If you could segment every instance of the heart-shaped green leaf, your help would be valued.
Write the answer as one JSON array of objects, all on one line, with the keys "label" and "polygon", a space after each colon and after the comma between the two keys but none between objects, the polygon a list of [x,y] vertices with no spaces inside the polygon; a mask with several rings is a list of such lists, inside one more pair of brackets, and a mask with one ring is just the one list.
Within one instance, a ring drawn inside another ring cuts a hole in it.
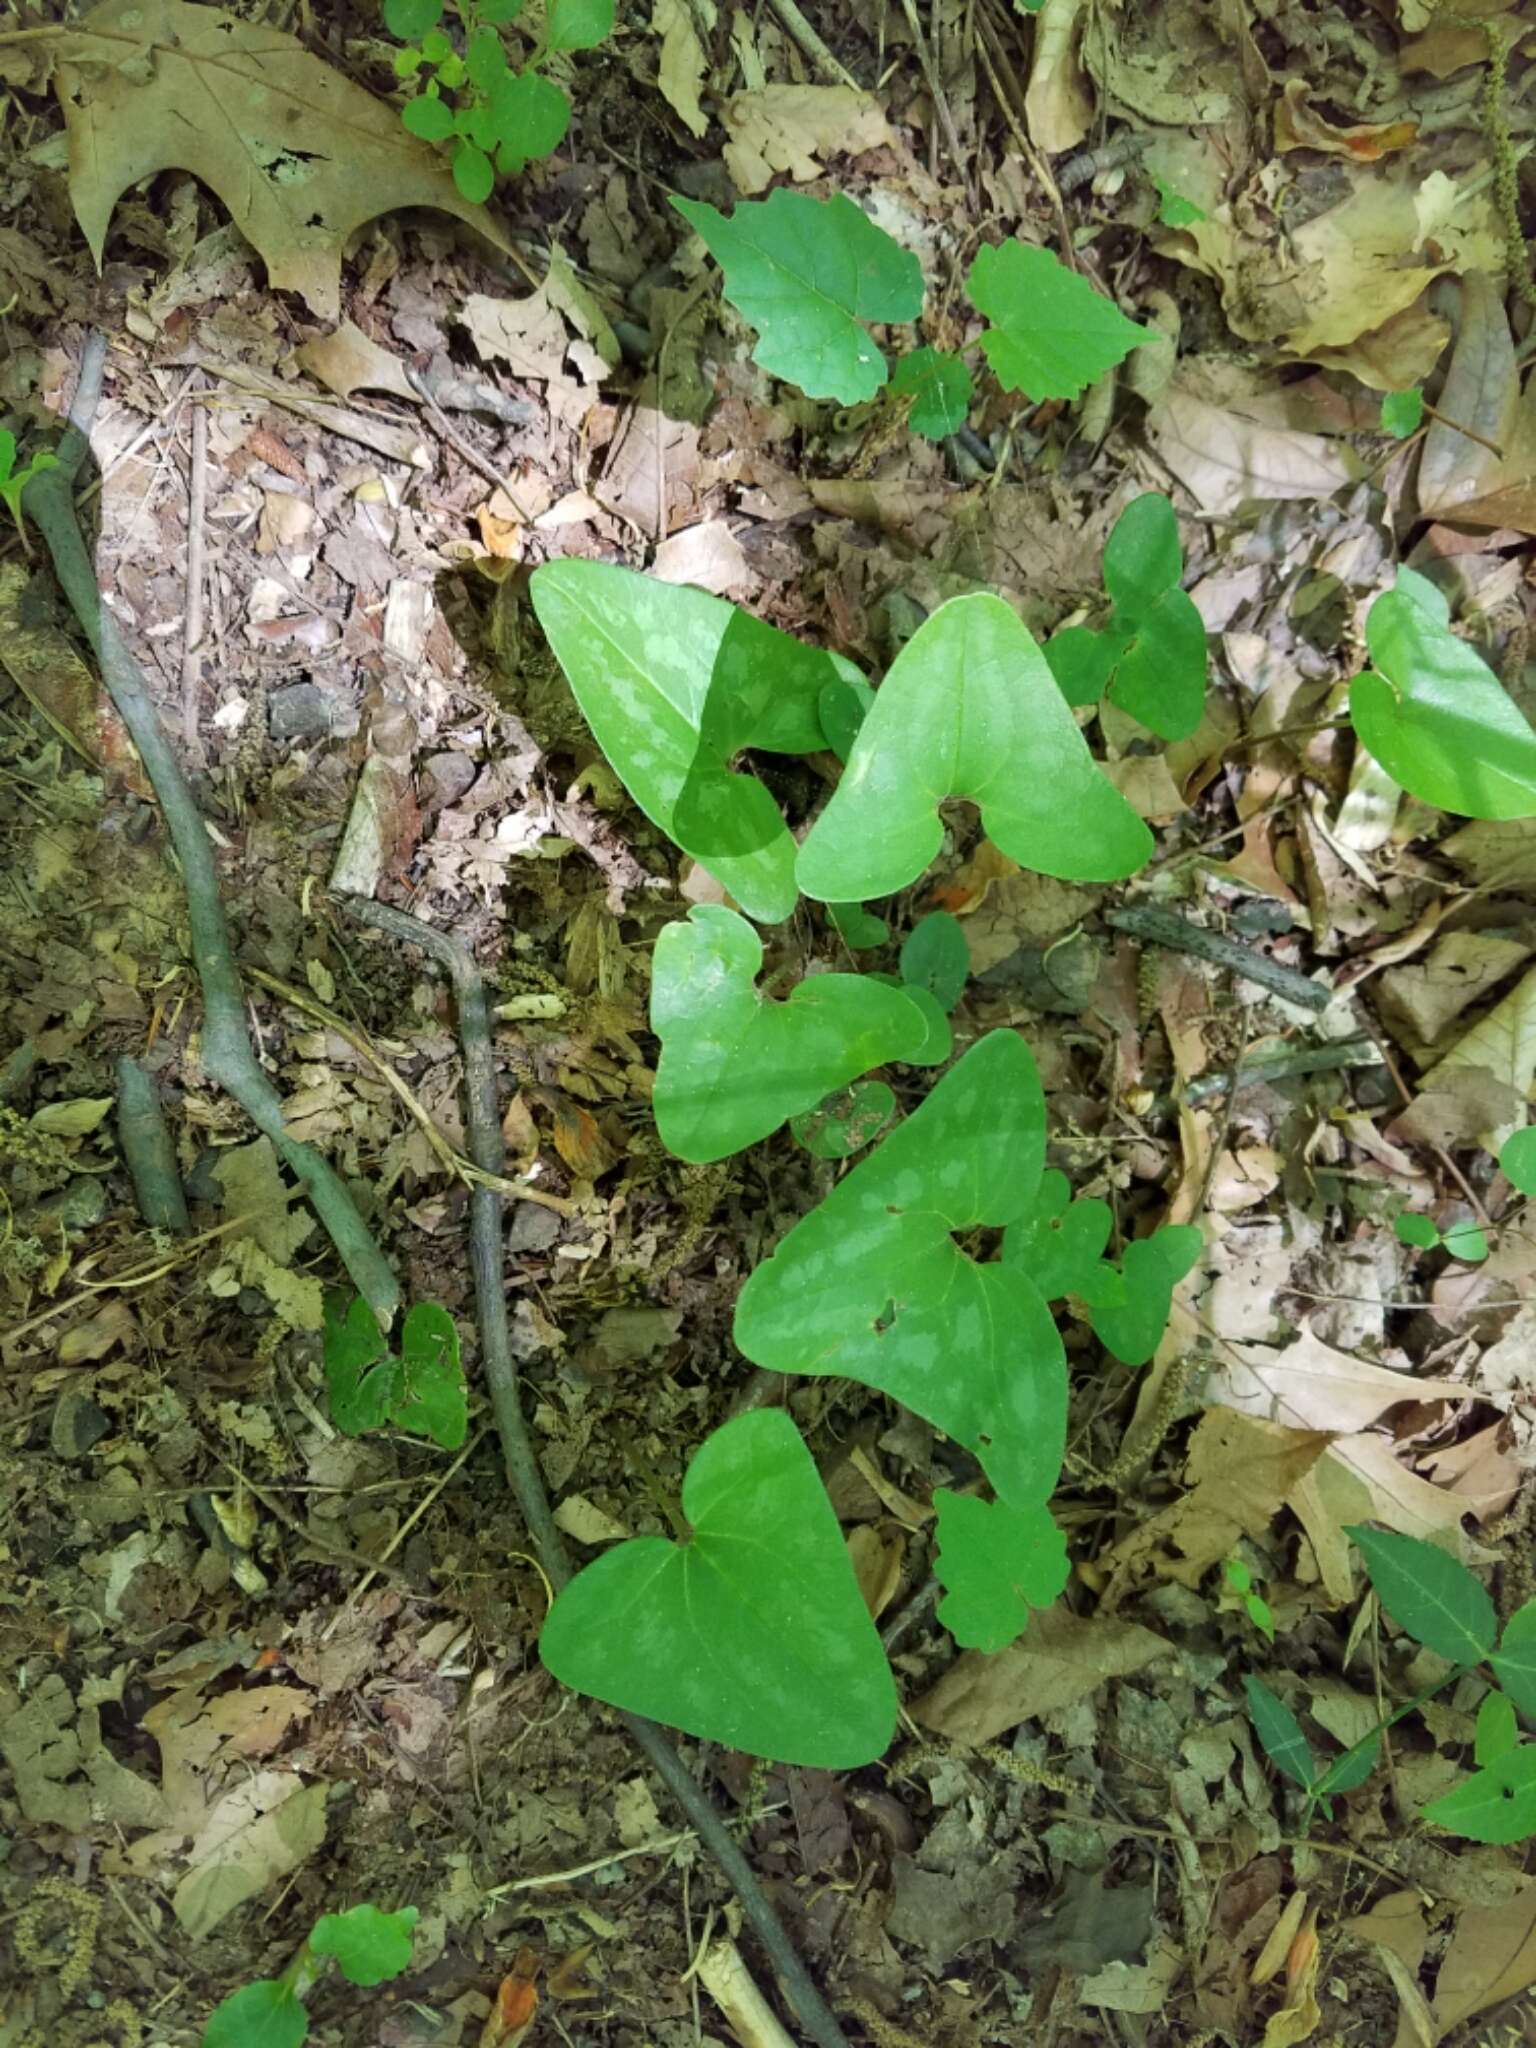
[{"label": "heart-shaped green leaf", "polygon": [[1028,1214],[1008,1229],[1003,1258],[1029,1273],[1048,1302],[1074,1295],[1088,1307],[1093,1328],[1108,1350],[1123,1364],[1140,1367],[1152,1358],[1167,1326],[1173,1292],[1203,1251],[1203,1233],[1194,1225],[1167,1225],[1127,1245],[1118,1265],[1103,1257],[1113,1219],[1108,1204],[1097,1198],[1071,1198],[1067,1177],[1053,1168],[1042,1176],[1036,1201]]},{"label": "heart-shaped green leaf", "polygon": [[1499,1647],[1487,1660],[1503,1688],[1527,1720],[1536,1721],[1536,1601],[1529,1601],[1516,1610],[1505,1625]]},{"label": "heart-shaped green leaf", "polygon": [[1396,587],[1375,599],[1366,621],[1367,644],[1374,667],[1357,675],[1350,687],[1350,717],[1362,744],[1394,780],[1413,795],[1442,810],[1474,818],[1508,820],[1536,815],[1536,733],[1474,649],[1450,630],[1445,599],[1425,578],[1400,570]]},{"label": "heart-shaped green leaf", "polygon": [[433,1303],[414,1304],[400,1324],[400,1356],[391,1355],[368,1303],[357,1297],[344,1307],[345,1296],[334,1294],[325,1299],[323,1350],[331,1419],[344,1434],[355,1435],[389,1424],[429,1436],[445,1449],[458,1449],[467,1433],[467,1400],[456,1324],[444,1308]]},{"label": "heart-shaped green leaf", "polygon": [[936,1492],[938,1554],[935,1561],[935,1573],[947,1590],[937,1609],[938,1618],[961,1646],[995,1653],[1026,1631],[1031,1610],[1045,1608],[1063,1591],[1070,1573],[1065,1539],[1044,1502],[1016,1508],[939,1488]]},{"label": "heart-shaped green leaf", "polygon": [[748,744],[785,752],[816,751],[824,745],[818,706],[824,686],[858,673],[823,650],[812,648],[700,590],[661,582],[613,564],[567,559],[541,566],[530,581],[534,609],[596,740],[642,811],[691,855],[705,863],[749,914],[773,923],[789,915],[795,902],[794,845],[769,791],[752,776],[730,772],[729,756]]},{"label": "heart-shaped green leaf", "polygon": [[963,992],[970,973],[970,954],[963,927],[952,913],[936,910],[921,919],[904,942],[900,957],[902,978],[905,985],[926,988],[946,1013],[953,1010]]},{"label": "heart-shaped green leaf", "polygon": [[308,2033],[308,2014],[291,1986],[278,1980],[261,1980],[241,1987],[222,2002],[209,2017],[202,2038],[202,2048],[300,2048]]},{"label": "heart-shaped green leaf", "polygon": [[819,900],[845,902],[890,894],[914,880],[933,859],[943,839],[938,807],[947,796],[969,797],[981,806],[983,828],[1000,850],[1023,865],[1064,879],[1108,881],[1130,875],[1146,861],[1154,843],[1143,821],[1097,767],[1035,641],[1011,609],[991,594],[952,598],[924,622],[894,661],[859,732],[842,779],[801,849],[796,871],[803,892]]},{"label": "heart-shaped green leaf", "polygon": [[1446,1794],[1422,1808],[1423,1818],[1472,1840],[1493,1844],[1511,1844],[1536,1833],[1536,1745],[1523,1745],[1507,1753],[1489,1767],[1475,1771]]},{"label": "heart-shaped green leaf", "polygon": [[923,1052],[929,1034],[928,1018],[904,991],[860,975],[829,974],[806,977],[783,1002],[766,1000],[754,986],[763,958],[763,944],[747,921],[720,905],[697,905],[686,918],[664,926],[654,948],[650,1022],[662,1045],[654,1092],[655,1115],[662,1141],[673,1154],[691,1162],[710,1162],[746,1148],[859,1075],[890,1060],[909,1061]]},{"label": "heart-shaped green leaf", "polygon": [[1119,1271],[1124,1291],[1118,1300],[1112,1296],[1090,1304],[1092,1327],[1102,1343],[1120,1363],[1134,1367],[1146,1364],[1154,1356],[1168,1323],[1173,1290],[1195,1264],[1203,1248],[1203,1233],[1194,1225],[1164,1225],[1147,1238],[1130,1241],[1121,1257]]},{"label": "heart-shaped green leaf", "polygon": [[1344,1531],[1359,1547],[1372,1585],[1385,1611],[1415,1640],[1455,1664],[1476,1664],[1493,1649],[1498,1633],[1497,1615],[1486,1589],[1469,1569],[1436,1544],[1401,1533],[1364,1526],[1347,1526]]},{"label": "heart-shaped green leaf", "polygon": [[705,203],[674,197],[671,202],[701,237],[723,270],[725,296],[760,333],[753,359],[769,373],[796,384],[810,396],[853,405],[873,397],[887,379],[887,363],[862,322],[911,322],[922,309],[923,283],[919,262],[842,192],[820,201],[802,193],[778,188],[765,201],[739,201],[730,217]]},{"label": "heart-shaped green leaf", "polygon": [[883,1753],[895,1728],[896,1698],[891,1675],[814,1463],[790,1420],[781,1410],[740,1415],[708,1437],[693,1458],[682,1488],[682,1509],[693,1533],[685,1545],[647,1536],[620,1544],[583,1570],[554,1601],[540,1639],[540,1657],[556,1678],[579,1692],[739,1750],[786,1763],[836,1770],[858,1767]]},{"label": "heart-shaped green leaf", "polygon": [[343,1976],[354,1985],[370,1987],[401,1975],[410,1965],[414,1929],[420,1910],[412,1905],[387,1913],[369,1902],[340,1913],[323,1915],[314,1925],[308,1944],[315,1955],[334,1957]]},{"label": "heart-shaped green leaf", "polygon": [[1132,500],[1118,517],[1105,544],[1101,568],[1105,587],[1114,603],[1128,618],[1139,618],[1149,611],[1164,593],[1179,585],[1183,572],[1183,555],[1176,515],[1167,496],[1149,491]]},{"label": "heart-shaped green leaf", "polygon": [[984,246],[978,253],[967,279],[967,291],[974,305],[991,323],[980,339],[983,352],[1005,391],[1021,391],[1037,402],[1051,398],[1073,399],[1149,337],[1147,330],[1128,319],[1080,275],[1068,270],[1049,250],[1011,240],[998,247]]},{"label": "heart-shaped green leaf", "polygon": [[1513,1187],[1526,1197],[1536,1197],[1536,1126],[1525,1126],[1511,1134],[1504,1142],[1499,1153],[1499,1166]]},{"label": "heart-shaped green leaf", "polygon": [[1208,660],[1205,623],[1191,596],[1178,587],[1167,590],[1129,628],[1129,638],[1114,664],[1107,694],[1114,705],[1169,742],[1184,738],[1196,730],[1204,713]]},{"label": "heart-shaped green leaf", "polygon": [[1000,1497],[1018,1507],[1048,1498],[1059,1474],[1064,1446],[1067,1393],[1063,1346],[1048,1307],[1030,1277],[1018,1265],[977,1264],[956,1241],[957,1233],[1013,1221],[1031,1205],[1045,1155],[1045,1101],[1034,1059],[1021,1036],[1006,1030],[988,1034],[945,1074],[919,1108],[846,1176],[751,1275],[737,1302],[734,1333],[738,1346],[753,1362],[782,1372],[846,1376],[897,1398],[975,1453]]}]

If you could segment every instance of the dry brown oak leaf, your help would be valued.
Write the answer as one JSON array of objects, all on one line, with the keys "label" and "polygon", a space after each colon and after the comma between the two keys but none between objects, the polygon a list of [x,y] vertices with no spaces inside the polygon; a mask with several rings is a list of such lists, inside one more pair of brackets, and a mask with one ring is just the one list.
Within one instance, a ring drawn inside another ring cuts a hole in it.
[{"label": "dry brown oak leaf", "polygon": [[215,192],[264,261],[272,286],[298,292],[318,317],[335,320],[340,310],[340,265],[345,242],[362,224],[397,207],[430,206],[455,214],[507,254],[510,247],[487,211],[459,196],[447,160],[403,130],[398,112],[329,68],[290,36],[184,0],[108,0],[60,38],[55,83],[68,131],[71,202],[99,267],[112,209],[127,187],[166,168],[188,170]]}]

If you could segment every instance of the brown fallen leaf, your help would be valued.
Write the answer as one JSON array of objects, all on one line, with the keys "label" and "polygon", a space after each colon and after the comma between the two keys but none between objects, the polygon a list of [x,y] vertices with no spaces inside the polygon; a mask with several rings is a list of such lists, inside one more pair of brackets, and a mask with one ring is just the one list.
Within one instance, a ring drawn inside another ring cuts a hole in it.
[{"label": "brown fallen leaf", "polygon": [[1274,113],[1274,146],[1278,153],[1310,148],[1364,162],[1374,162],[1387,153],[1407,147],[1418,137],[1418,123],[1412,120],[1339,126],[1310,106],[1311,84],[1304,78],[1294,76],[1288,79]]},{"label": "brown fallen leaf", "polygon": [[1082,69],[1078,49],[1085,9],[1084,0],[1045,0],[1035,18],[1032,67],[1025,97],[1025,114],[1030,136],[1036,147],[1049,155],[1075,148],[1087,134],[1093,118],[1093,101]]},{"label": "brown fallen leaf", "polygon": [[1283,1349],[1261,1344],[1226,1344],[1205,1385],[1205,1397],[1212,1402],[1292,1428],[1349,1434],[1368,1428],[1396,1405],[1411,1401],[1466,1401],[1474,1390],[1450,1380],[1416,1378],[1351,1356],[1322,1342],[1310,1329],[1303,1329],[1298,1341]]},{"label": "brown fallen leaf", "polygon": [[1432,2010],[1439,2040],[1464,2020],[1524,1991],[1536,1981],[1536,1886],[1530,1886],[1508,1902],[1469,1910],[1461,1915],[1437,1976]]},{"label": "brown fallen leaf", "polygon": [[873,95],[847,86],[778,84],[735,95],[725,102],[721,117],[730,138],[723,149],[725,164],[738,191],[749,196],[765,190],[776,174],[785,173],[795,182],[807,182],[823,174],[822,156],[858,154],[890,143],[894,139],[881,106]]},{"label": "brown fallen leaf", "polygon": [[1148,417],[1147,431],[1159,455],[1207,514],[1230,514],[1251,499],[1325,498],[1358,477],[1360,466],[1351,449],[1322,435],[1269,426],[1200,399],[1174,379],[1160,408]]},{"label": "brown fallen leaf", "polygon": [[1081,1618],[1059,1605],[1032,1616],[1026,1636],[995,1655],[968,1650],[912,1708],[914,1718],[923,1725],[964,1745],[987,1742],[1023,1721],[1066,1708],[1090,1696],[1106,1680],[1139,1670],[1171,1650],[1168,1642],[1145,1628],[1108,1617]]},{"label": "brown fallen leaf", "polygon": [[360,389],[384,391],[414,404],[420,395],[412,387],[401,359],[377,343],[349,319],[330,334],[309,340],[293,351],[296,361],[344,400]]},{"label": "brown fallen leaf", "polygon": [[[1422,450],[1417,482],[1420,511],[1426,515],[1486,528],[1511,527],[1536,534],[1536,391],[1522,385],[1500,285],[1493,276],[1474,274],[1463,279],[1458,336],[1437,408],[1441,417],[1432,422]],[[1456,430],[1467,426],[1480,440]]]},{"label": "brown fallen leaf", "polygon": [[69,188],[77,218],[99,266],[114,205],[128,187],[167,167],[189,171],[214,191],[266,263],[272,286],[300,293],[318,317],[334,320],[340,311],[340,261],[350,235],[383,212],[428,205],[457,216],[509,256],[511,247],[487,210],[460,197],[446,158],[406,134],[395,110],[333,70],[290,35],[187,0],[107,0],[61,38],[55,80],[69,142]]}]

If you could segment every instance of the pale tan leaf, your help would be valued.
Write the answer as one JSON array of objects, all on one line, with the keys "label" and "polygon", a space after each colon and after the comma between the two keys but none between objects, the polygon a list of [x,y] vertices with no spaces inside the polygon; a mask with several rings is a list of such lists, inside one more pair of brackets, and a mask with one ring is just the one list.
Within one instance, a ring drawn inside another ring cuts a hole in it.
[{"label": "pale tan leaf", "polygon": [[1033,62],[1025,97],[1025,116],[1030,138],[1039,150],[1052,155],[1075,148],[1087,134],[1093,117],[1093,102],[1079,61],[1078,43],[1085,0],[1046,0],[1035,17]]},{"label": "pale tan leaf", "polygon": [[1032,1615],[1026,1636],[997,1654],[967,1651],[911,1709],[916,1721],[963,1744],[987,1742],[1024,1720],[1060,1710],[1090,1696],[1104,1681],[1139,1670],[1172,1649],[1161,1637],[1137,1625],[1105,1617],[1084,1619],[1059,1606]]},{"label": "pale tan leaf", "polygon": [[[1424,1079],[1428,1089],[1458,1070],[1481,1069],[1491,1074],[1523,1100],[1529,1096],[1536,1073],[1536,969],[1526,973],[1512,991],[1465,1034]],[[1483,1134],[1489,1149],[1495,1151],[1510,1126]]]},{"label": "pale tan leaf", "polygon": [[409,206],[431,206],[456,215],[509,255],[510,246],[489,213],[459,196],[446,157],[405,133],[397,113],[307,51],[295,37],[188,0],[107,0],[61,38],[55,81],[69,138],[71,202],[98,265],[114,206],[127,187],[167,167],[189,171],[215,192],[266,263],[272,286],[300,293],[319,318],[334,320],[339,314],[341,255],[351,234],[380,214]]},{"label": "pale tan leaf", "polygon": [[236,1908],[284,1878],[319,1849],[325,1840],[328,1787],[320,1781],[307,1786],[294,1774],[269,1770],[255,1773],[218,1801],[189,1852],[191,1866],[176,1888],[171,1902],[179,1924],[194,1941],[204,1939]]},{"label": "pale tan leaf", "polygon": [[351,320],[344,321],[333,333],[307,341],[294,351],[296,361],[343,400],[359,389],[384,391],[414,404],[418,398],[401,360],[369,337]]},{"label": "pale tan leaf", "polygon": [[1464,1911],[1441,1964],[1436,1983],[1433,2008],[1438,2040],[1443,2038],[1464,2019],[1522,1993],[1536,1981],[1536,1886],[1530,1886],[1508,1902]]},{"label": "pale tan leaf", "polygon": [[1396,1405],[1410,1401],[1468,1401],[1473,1389],[1445,1379],[1416,1379],[1334,1349],[1305,1327],[1296,1342],[1282,1349],[1262,1344],[1226,1344],[1204,1387],[1207,1400],[1292,1428],[1348,1434],[1368,1428]]},{"label": "pale tan leaf", "polygon": [[1263,425],[1237,412],[1216,407],[1193,395],[1174,380],[1161,407],[1148,418],[1147,429],[1158,454],[1206,512],[1226,514],[1253,500],[1325,498],[1359,476],[1359,463],[1350,449],[1321,435]]},{"label": "pale tan leaf", "polygon": [[1513,343],[1503,305],[1503,289],[1489,276],[1474,273],[1461,282],[1459,330],[1437,410],[1445,417],[1431,422],[1422,451],[1417,482],[1419,505],[1424,516],[1459,517],[1461,508],[1485,496],[1505,475],[1507,465],[1501,456],[1446,423],[1455,420],[1504,451],[1509,448],[1520,406],[1520,387]]},{"label": "pale tan leaf", "polygon": [[1462,1526],[1467,1500],[1421,1479],[1399,1460],[1390,1441],[1372,1434],[1358,1434],[1334,1441],[1286,1501],[1306,1529],[1327,1593],[1340,1605],[1353,1599],[1355,1590],[1345,1527],[1375,1520],[1396,1531],[1435,1543],[1468,1564],[1492,1561],[1498,1555],[1465,1535]]},{"label": "pale tan leaf", "polygon": [[821,176],[824,157],[854,155],[889,144],[894,139],[879,102],[872,95],[846,86],[783,84],[734,95],[722,108],[722,121],[730,137],[722,154],[737,191],[749,195],[764,191],[776,174],[785,173],[799,183]]},{"label": "pale tan leaf", "polygon": [[[655,0],[651,20],[652,32],[661,38],[657,82],[663,96],[695,137],[703,137],[710,122],[702,107],[700,97],[708,61],[688,0]],[[705,0],[708,20],[713,21],[716,10]]]}]

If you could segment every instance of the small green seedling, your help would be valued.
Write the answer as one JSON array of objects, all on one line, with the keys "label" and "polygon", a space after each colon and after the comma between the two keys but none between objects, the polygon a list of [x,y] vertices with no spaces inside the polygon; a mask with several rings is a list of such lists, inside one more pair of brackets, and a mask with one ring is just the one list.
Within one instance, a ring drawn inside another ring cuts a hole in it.
[{"label": "small green seedling", "polygon": [[387,1913],[368,1903],[342,1913],[322,1915],[281,1978],[255,1982],[239,1989],[217,2007],[205,2027],[201,2048],[300,2048],[309,2033],[305,2000],[323,1973],[325,1961],[334,1959],[342,1975],[355,1986],[371,1987],[401,1975],[410,1966],[413,1932],[419,1913],[414,1906]]},{"label": "small green seedling", "polygon": [[1515,1189],[1526,1198],[1536,1198],[1536,1126],[1527,1126],[1514,1132],[1504,1141],[1499,1154],[1499,1168]]},{"label": "small green seedling", "polygon": [[1044,1159],[1045,1104],[1037,1068],[1023,1038],[1005,1029],[988,1034],[940,1079],[926,1100],[794,1227],[749,1278],[737,1301],[733,1336],[744,1356],[772,1370],[856,1379],[903,1402],[976,1454],[1001,1499],[1021,1508],[1048,1499],[1060,1471],[1065,1439],[1067,1387],[1064,1350],[1051,1313],[1029,1273],[1016,1264],[977,1263],[958,1241],[978,1226],[1010,1224],[1034,1199]]},{"label": "small green seedling", "polygon": [[1468,1263],[1479,1263],[1489,1256],[1489,1245],[1485,1233],[1475,1224],[1468,1222],[1459,1223],[1442,1233],[1429,1218],[1419,1213],[1404,1211],[1394,1219],[1394,1231],[1399,1241],[1408,1246],[1423,1250],[1443,1248],[1453,1257]]},{"label": "small green seedling", "polygon": [[851,950],[870,950],[884,945],[891,935],[887,921],[865,911],[860,904],[828,904],[826,908],[833,926]]},{"label": "small green seedling", "polygon": [[924,989],[947,1015],[960,1000],[970,973],[970,954],[962,925],[950,912],[935,911],[922,918],[910,933],[901,950],[900,964],[903,983],[909,988]]},{"label": "small green seedling", "polygon": [[1256,1732],[1275,1765],[1304,1789],[1309,1813],[1332,1795],[1359,1786],[1373,1769],[1384,1731],[1483,1665],[1498,1683],[1485,1697],[1479,1712],[1474,1755],[1477,1768],[1450,1791],[1424,1806],[1423,1819],[1473,1840],[1506,1845],[1536,1833],[1536,1744],[1520,1743],[1516,1715],[1536,1719],[1536,1600],[1521,1607],[1500,1631],[1496,1611],[1482,1583],[1465,1565],[1435,1544],[1399,1533],[1360,1526],[1344,1531],[1359,1547],[1381,1608],[1403,1631],[1445,1662],[1449,1669],[1321,1771],[1296,1717],[1255,1678],[1244,1679]]},{"label": "small green seedling", "polygon": [[1178,191],[1168,180],[1154,169],[1149,173],[1158,196],[1157,220],[1161,225],[1177,229],[1192,226],[1209,217],[1204,209]]},{"label": "small green seedling", "polygon": [[1409,440],[1419,430],[1425,410],[1425,403],[1422,391],[1417,386],[1383,394],[1380,410],[1380,427],[1383,432],[1398,440]]},{"label": "small green seedling", "polygon": [[891,374],[889,392],[894,399],[911,399],[907,420],[914,432],[935,441],[956,433],[965,422],[974,396],[974,381],[970,370],[960,356],[924,345],[900,358]]},{"label": "small green seedling", "polygon": [[1113,605],[1104,628],[1067,627],[1045,644],[1045,657],[1069,705],[1096,705],[1106,692],[1111,703],[1169,742],[1189,736],[1204,713],[1208,662],[1204,622],[1191,597],[1182,589],[1183,557],[1176,517],[1166,496],[1149,492],[1132,501],[1117,520],[1104,550],[1103,575]]},{"label": "small green seedling", "polygon": [[741,1151],[877,1065],[923,1060],[930,1036],[930,1015],[904,992],[865,975],[819,973],[798,983],[783,1002],[769,1000],[754,986],[763,962],[763,944],[747,921],[721,905],[699,905],[661,931],[654,950],[650,1022],[662,1046],[653,1097],[659,1135],[669,1151],[688,1162],[705,1163]]},{"label": "small green seedling", "polygon": [[702,202],[673,197],[672,204],[698,234],[723,270],[725,297],[759,333],[752,359],[770,374],[798,385],[808,396],[854,405],[874,397],[888,379],[888,363],[868,331],[868,323],[914,322],[922,308],[924,290],[920,264],[843,193],[822,201],[781,187],[763,201],[740,201],[729,216]]},{"label": "small green seedling", "polygon": [[968,273],[966,289],[974,306],[991,323],[981,337],[981,348],[1004,391],[1020,391],[1033,401],[1075,398],[1149,338],[1147,329],[1133,322],[1080,275],[1067,269],[1050,250],[1012,240],[997,247],[983,246]]},{"label": "small green seedling", "polygon": [[25,466],[19,472],[15,466],[18,447],[15,435],[8,430],[0,429],[0,495],[9,510],[18,532],[25,539],[21,502],[22,496],[28,484],[38,475],[57,466],[57,456],[42,450],[34,452]]},{"label": "small green seedling", "polygon": [[915,880],[938,852],[944,835],[938,808],[947,797],[967,796],[980,805],[984,830],[998,848],[1024,866],[1069,880],[1120,880],[1142,867],[1153,849],[1149,829],[1094,761],[1036,643],[1014,612],[1000,598],[982,593],[950,599],[926,620],[897,656],[859,730],[844,776],[801,847],[795,871],[802,892],[821,901],[845,903],[891,894]]},{"label": "small green seedling", "polygon": [[566,558],[540,567],[530,581],[534,610],[598,744],[640,809],[684,850],[705,863],[748,915],[772,924],[789,916],[795,905],[795,844],[767,788],[752,775],[732,771],[731,760],[746,745],[784,753],[814,753],[826,747],[819,702],[826,685],[840,682],[868,697],[868,687],[852,664],[776,630],[725,602],[689,586],[668,584],[616,565]]},{"label": "small green seedling", "polygon": [[680,1499],[688,1530],[677,1543],[652,1535],[620,1543],[581,1572],[555,1600],[540,1636],[541,1659],[556,1679],[592,1697],[758,1756],[830,1770],[853,1768],[881,1755],[895,1730],[896,1696],[888,1665],[858,1585],[835,1514],[806,1447],[786,1413],[767,1410],[741,1415],[709,1435],[690,1463]]},{"label": "small green seedling", "polygon": [[1016,1508],[939,1488],[935,1494],[938,1548],[934,1571],[946,1591],[936,1613],[961,1646],[989,1652],[1000,1650],[1026,1632],[1031,1611],[1048,1607],[1063,1590],[1071,1573],[1064,1536],[1042,1502]]},{"label": "small green seedling", "polygon": [[1223,1570],[1225,1582],[1241,1599],[1251,1623],[1273,1644],[1275,1636],[1273,1613],[1269,1605],[1254,1588],[1251,1571],[1240,1557],[1232,1556],[1225,1560]]},{"label": "small green seedling", "polygon": [[400,1324],[400,1355],[391,1354],[370,1306],[359,1297],[346,1306],[344,1296],[331,1295],[325,1303],[323,1356],[332,1422],[345,1434],[356,1435],[387,1425],[427,1436],[445,1450],[459,1449],[467,1433],[467,1401],[457,1328],[447,1310],[434,1303],[415,1304]]},{"label": "small green seedling", "polygon": [[1536,734],[1499,681],[1470,645],[1450,630],[1448,600],[1434,584],[1412,570],[1399,569],[1394,589],[1377,596],[1366,618],[1366,639],[1373,666],[1357,675],[1350,687],[1349,714],[1361,744],[1404,790],[1439,809],[1473,818],[1507,820],[1536,816]]},{"label": "small green seedling", "polygon": [[395,56],[396,76],[415,82],[415,94],[402,106],[401,119],[409,133],[428,142],[452,142],[452,175],[463,198],[477,204],[489,197],[497,174],[516,176],[534,159],[549,155],[565,137],[573,111],[567,95],[540,69],[552,53],[593,48],[613,33],[615,0],[547,0],[542,35],[520,69],[512,65],[499,30],[519,18],[525,0],[458,0],[465,33],[462,52],[441,25],[445,0],[383,0],[385,27],[406,45]]},{"label": "small green seedling", "polygon": [[816,1108],[791,1119],[791,1132],[798,1143],[815,1157],[827,1160],[840,1160],[853,1156],[880,1135],[897,1111],[894,1091],[883,1081],[865,1080],[828,1095]]}]

